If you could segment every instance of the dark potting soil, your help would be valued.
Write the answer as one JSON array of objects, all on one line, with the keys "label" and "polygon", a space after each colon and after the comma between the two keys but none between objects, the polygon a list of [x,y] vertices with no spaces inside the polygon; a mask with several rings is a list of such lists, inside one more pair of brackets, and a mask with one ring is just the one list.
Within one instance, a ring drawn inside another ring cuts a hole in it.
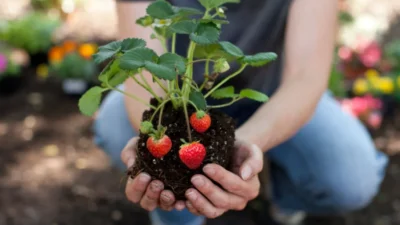
[{"label": "dark potting soil", "polygon": [[[235,123],[233,119],[224,113],[214,110],[208,112],[212,120],[210,128],[204,133],[199,133],[191,128],[192,141],[198,141],[205,146],[207,153],[202,165],[199,169],[193,170],[186,167],[181,161],[178,154],[181,145],[183,144],[180,139],[184,139],[188,142],[187,126],[183,110],[175,110],[171,104],[167,103],[163,111],[162,121],[162,125],[167,127],[166,135],[168,135],[172,141],[173,145],[171,151],[161,159],[154,158],[147,149],[146,144],[149,135],[141,134],[138,142],[137,155],[137,160],[135,166],[129,169],[128,173],[132,178],[141,172],[146,172],[155,180],[159,180],[163,182],[166,188],[173,192],[178,200],[185,200],[185,191],[192,186],[190,180],[193,175],[198,174],[203,174],[202,167],[207,164],[212,163],[219,164],[225,168],[229,168],[233,152],[235,137]],[[150,120],[154,110],[148,110],[143,113],[143,120]],[[154,127],[157,127],[159,118],[157,113],[153,120]],[[188,109],[189,116],[195,111],[191,106]],[[156,105],[152,100],[151,104]]]}]

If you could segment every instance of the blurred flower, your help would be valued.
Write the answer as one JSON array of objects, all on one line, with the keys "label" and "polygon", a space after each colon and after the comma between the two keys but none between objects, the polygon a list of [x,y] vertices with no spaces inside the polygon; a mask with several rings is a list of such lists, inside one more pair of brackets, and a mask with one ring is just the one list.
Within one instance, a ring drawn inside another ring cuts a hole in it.
[{"label": "blurred flower", "polygon": [[360,97],[356,97],[352,99],[352,104],[351,102],[352,110],[353,114],[357,116],[357,117],[364,113],[368,111],[368,104],[365,100],[364,98]]},{"label": "blurred flower", "polygon": [[72,52],[76,50],[78,45],[76,42],[69,40],[65,40],[67,41],[64,41],[63,45],[63,49],[65,54]]},{"label": "blurred flower", "polygon": [[49,60],[52,63],[57,63],[61,62],[64,56],[64,52],[62,47],[56,46],[50,49],[48,54]]},{"label": "blurred flower", "polygon": [[365,79],[359,78],[357,79],[356,79],[353,85],[353,92],[357,95],[361,95],[365,94],[368,90],[369,89],[368,87],[368,83]]},{"label": "blurred flower", "polygon": [[6,71],[7,67],[8,61],[5,55],[0,54],[0,73],[2,73]]},{"label": "blurred flower", "polygon": [[17,49],[15,49],[11,52],[10,56],[10,60],[16,64],[22,66],[28,66],[29,62],[29,56],[25,51]]},{"label": "blurred flower", "polygon": [[378,81],[377,86],[379,91],[380,91],[385,94],[389,94],[393,93],[394,89],[394,86],[392,78],[388,77],[381,77]]},{"label": "blurred flower", "polygon": [[374,66],[381,60],[382,52],[378,43],[374,41],[369,42],[361,41],[359,45],[358,47],[357,45],[357,50],[360,56],[360,61],[367,67],[372,67]]},{"label": "blurred flower", "polygon": [[47,65],[45,64],[41,64],[37,67],[36,72],[37,76],[40,78],[44,79],[48,77],[49,73],[49,69]]},{"label": "blurred flower", "polygon": [[381,99],[372,97],[371,95],[367,95],[363,97],[364,101],[366,101],[367,105],[369,109],[377,110],[381,109],[383,104]]},{"label": "blurred flower", "polygon": [[155,19],[153,25],[151,26],[156,27],[160,27],[169,26],[171,24],[172,20],[170,19]]},{"label": "blurred flower", "polygon": [[398,77],[397,75],[396,82],[398,87],[400,87],[400,74]]},{"label": "blurred flower", "polygon": [[376,78],[374,77],[379,77],[379,74],[377,70],[373,69],[370,69],[366,71],[365,76],[368,78],[366,79]]},{"label": "blurred flower", "polygon": [[80,55],[86,59],[91,59],[92,55],[97,51],[97,46],[94,44],[83,44],[79,47],[79,51],[78,49]]},{"label": "blurred flower", "polygon": [[343,46],[339,48],[338,53],[339,56],[341,60],[346,61],[350,61],[352,57],[353,53],[352,54],[352,49],[348,48],[350,47]]},{"label": "blurred flower", "polygon": [[366,121],[369,126],[375,129],[379,128],[382,122],[382,115],[378,112],[373,112],[369,114],[367,118],[367,121]]}]

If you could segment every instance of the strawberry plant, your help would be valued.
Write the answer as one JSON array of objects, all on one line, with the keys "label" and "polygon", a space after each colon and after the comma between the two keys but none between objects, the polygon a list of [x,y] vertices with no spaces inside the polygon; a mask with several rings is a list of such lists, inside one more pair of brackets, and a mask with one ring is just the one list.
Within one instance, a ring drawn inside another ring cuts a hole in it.
[{"label": "strawberry plant", "polygon": [[[198,0],[205,9],[203,12],[197,9],[184,7],[176,7],[163,0],[157,0],[149,5],[146,11],[147,15],[137,20],[137,24],[154,30],[152,37],[158,39],[163,45],[165,53],[158,56],[153,50],[147,47],[144,40],[136,38],[115,41],[100,47],[93,59],[99,64],[108,60],[108,64],[98,77],[102,85],[91,88],[83,95],[79,102],[79,107],[83,114],[92,115],[97,111],[103,93],[110,90],[115,90],[130,97],[138,102],[146,105],[149,109],[143,113],[142,122],[137,149],[137,160],[134,167],[130,168],[128,174],[133,177],[143,171],[148,173],[155,179],[161,180],[167,188],[171,189],[179,199],[184,199],[184,192],[191,186],[190,179],[195,173],[202,173],[201,166],[210,163],[216,163],[228,169],[232,157],[235,137],[235,125],[232,118],[217,110],[246,98],[261,102],[269,100],[266,95],[255,90],[247,89],[236,91],[233,86],[223,87],[228,81],[242,73],[248,67],[258,67],[263,66],[277,58],[277,54],[270,52],[264,52],[251,55],[247,55],[238,47],[228,41],[219,41],[221,26],[227,23],[223,5],[227,3],[238,3],[240,0]],[[149,103],[132,94],[119,89],[118,86],[128,79],[132,79],[150,93],[153,97]],[[191,39],[186,56],[178,55],[175,50],[177,35],[186,35]],[[144,77],[143,71],[148,71],[151,75],[154,82],[164,90],[165,95],[157,96]],[[203,82],[199,83],[195,82],[193,68],[194,63],[203,63],[205,70]],[[227,101],[218,105],[211,105],[207,103],[209,98]],[[240,65],[237,70],[231,71],[230,64]],[[216,82],[219,76],[221,81]]]}]

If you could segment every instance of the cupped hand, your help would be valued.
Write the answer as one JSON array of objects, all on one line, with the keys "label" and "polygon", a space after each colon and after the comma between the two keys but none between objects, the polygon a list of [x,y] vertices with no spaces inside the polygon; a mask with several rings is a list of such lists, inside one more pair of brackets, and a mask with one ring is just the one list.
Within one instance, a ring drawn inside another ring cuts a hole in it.
[{"label": "cupped hand", "polygon": [[[164,190],[164,185],[161,181],[157,180],[152,181],[150,175],[143,173],[139,173],[134,179],[130,178],[128,180],[125,191],[127,197],[131,202],[140,204],[143,209],[150,211],[152,211],[158,207],[164,210],[169,211],[173,210],[174,208],[178,210],[182,210],[186,207],[184,201],[176,201],[174,194],[169,190]],[[128,168],[132,167],[135,163],[136,155],[135,155],[138,138],[137,137],[130,140],[121,153],[121,158]]]},{"label": "cupped hand", "polygon": [[[201,175],[194,175],[191,180],[195,188],[187,190],[186,195],[187,199],[186,206],[191,213],[198,215],[202,215],[208,218],[215,218],[220,216],[228,210],[240,210],[244,209],[249,201],[257,197],[260,187],[260,182],[257,175],[261,172],[263,165],[263,154],[261,150],[258,146],[242,141],[236,141],[233,162],[232,172],[231,172],[216,164],[211,164],[204,166],[203,171],[208,177]],[[221,185],[221,188],[214,184],[210,179]]]}]

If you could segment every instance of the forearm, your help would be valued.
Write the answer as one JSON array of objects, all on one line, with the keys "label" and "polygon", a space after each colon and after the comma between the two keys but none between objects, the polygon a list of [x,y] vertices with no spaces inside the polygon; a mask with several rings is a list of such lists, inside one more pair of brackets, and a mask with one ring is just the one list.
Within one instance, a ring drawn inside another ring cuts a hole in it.
[{"label": "forearm", "polygon": [[[323,84],[312,84],[316,81],[305,79],[294,82],[290,82],[283,84],[269,102],[260,107],[250,119],[237,130],[236,135],[240,138],[255,144],[260,147],[263,151],[266,151],[285,141],[295,134],[312,116],[319,100],[325,89]],[[311,87],[315,87],[316,85],[320,88],[309,88]]]},{"label": "forearm", "polygon": [[[152,32],[151,28],[144,28],[135,24],[135,21],[139,18],[145,15],[145,10],[149,3],[149,1],[137,2],[117,1],[118,28],[119,32],[118,37],[121,39],[132,37],[145,39],[148,47],[154,50],[159,54],[163,53],[163,48],[161,44],[158,40],[149,38]],[[125,96],[125,104],[131,124],[135,129],[139,129],[142,113],[149,108],[148,107],[132,99],[129,96]],[[134,95],[148,102],[153,97],[150,93],[144,89],[133,80],[129,78],[125,83],[125,91]],[[147,82],[158,96],[163,96],[163,92],[159,86],[155,83],[153,83],[151,76],[148,72],[144,72],[143,75]],[[139,76],[136,77],[140,80]]]}]

